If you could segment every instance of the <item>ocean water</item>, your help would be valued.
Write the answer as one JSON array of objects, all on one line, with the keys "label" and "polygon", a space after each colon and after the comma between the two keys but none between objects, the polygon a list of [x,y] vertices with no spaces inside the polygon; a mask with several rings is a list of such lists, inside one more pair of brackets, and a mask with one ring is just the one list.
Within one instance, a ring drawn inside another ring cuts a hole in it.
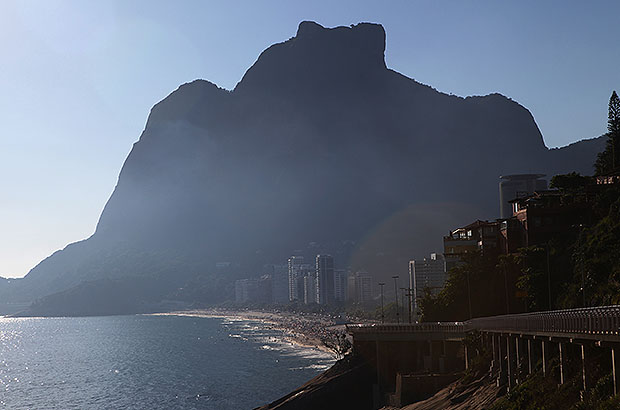
[{"label": "ocean water", "polygon": [[0,408],[15,409],[251,409],[274,400],[291,391],[330,366],[334,361],[328,354],[315,350],[293,346],[282,339],[282,332],[270,329],[259,322],[224,318],[137,315],[125,316],[77,318],[0,318]]}]

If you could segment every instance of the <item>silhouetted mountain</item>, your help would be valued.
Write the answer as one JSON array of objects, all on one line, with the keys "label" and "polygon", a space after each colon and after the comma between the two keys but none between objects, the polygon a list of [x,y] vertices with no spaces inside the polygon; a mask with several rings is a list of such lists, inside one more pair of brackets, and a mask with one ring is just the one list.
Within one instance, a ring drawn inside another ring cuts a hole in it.
[{"label": "silhouetted mountain", "polygon": [[[302,22],[295,37],[266,49],[231,92],[202,79],[185,84],[153,107],[145,129],[124,164],[115,191],[104,208],[94,236],[55,253],[35,267],[12,293],[16,299],[31,299],[70,288],[86,280],[171,277],[170,292],[198,275],[208,279],[214,286],[202,296],[212,302],[230,297],[229,284],[235,277],[257,275],[264,263],[281,263],[294,251],[314,241],[338,256],[335,263],[365,269],[378,277],[407,272],[406,260],[441,249],[441,237],[448,229],[477,220],[498,217],[498,177],[503,174],[540,172],[550,175],[571,171],[591,174],[596,152],[603,148],[599,139],[549,151],[530,112],[519,104],[499,94],[463,98],[442,93],[385,67],[385,33],[381,25],[364,23],[349,27],[326,29],[313,22]],[[225,277],[216,269],[216,262],[231,262],[232,269]],[[357,245],[353,250],[345,249],[351,240]]]}]

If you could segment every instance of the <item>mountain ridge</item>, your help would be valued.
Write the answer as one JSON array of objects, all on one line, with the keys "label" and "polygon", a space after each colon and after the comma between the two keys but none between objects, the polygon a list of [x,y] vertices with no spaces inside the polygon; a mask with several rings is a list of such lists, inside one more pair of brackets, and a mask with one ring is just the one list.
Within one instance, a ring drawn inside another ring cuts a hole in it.
[{"label": "mountain ridge", "polygon": [[[499,175],[534,170],[548,174],[592,169],[599,139],[558,149],[548,149],[531,113],[517,102],[498,93],[481,96],[462,97],[445,94],[385,66],[385,32],[381,26],[370,23],[327,29],[313,22],[302,22],[295,37],[265,49],[232,91],[203,79],[184,84],[152,107],[144,130],[126,159],[113,193],[105,206],[92,237],[69,245],[40,262],[18,285],[17,298],[32,300],[76,285],[85,280],[170,275],[179,279],[170,292],[198,276],[220,288],[208,290],[216,296],[203,301],[216,302],[230,295],[230,283],[236,277],[259,275],[263,264],[283,262],[294,250],[319,242],[320,250],[335,254],[340,266],[373,271],[378,279],[395,269],[405,270],[408,258],[439,249],[442,232],[475,219],[489,219],[497,215],[497,184]],[[232,261],[231,273],[218,272],[216,262]],[[355,250],[342,244],[356,242]],[[430,217],[436,226],[427,224]]]}]

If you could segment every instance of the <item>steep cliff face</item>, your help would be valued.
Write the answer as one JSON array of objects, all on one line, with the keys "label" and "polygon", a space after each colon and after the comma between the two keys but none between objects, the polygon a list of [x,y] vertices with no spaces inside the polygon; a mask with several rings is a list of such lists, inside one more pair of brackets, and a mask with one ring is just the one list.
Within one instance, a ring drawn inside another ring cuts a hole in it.
[{"label": "steep cliff face", "polygon": [[[338,256],[339,265],[400,266],[409,258],[439,249],[442,232],[476,218],[496,218],[498,175],[525,172],[559,173],[574,170],[590,174],[593,149],[582,152],[578,143],[568,150],[548,150],[530,113],[517,103],[498,94],[464,98],[443,94],[385,67],[385,32],[380,25],[363,23],[351,27],[325,28],[313,22],[302,22],[295,37],[266,49],[232,92],[201,79],[184,85],[153,107],[145,129],[123,166],[115,191],[105,207],[93,238],[71,245],[38,264],[20,284],[24,297],[32,298],[59,291],[86,280],[132,276],[170,275],[185,279],[194,274],[216,275],[215,262],[230,261],[248,276],[264,264],[283,261],[292,251],[314,241]],[[354,249],[340,249],[344,241],[357,243]]]}]

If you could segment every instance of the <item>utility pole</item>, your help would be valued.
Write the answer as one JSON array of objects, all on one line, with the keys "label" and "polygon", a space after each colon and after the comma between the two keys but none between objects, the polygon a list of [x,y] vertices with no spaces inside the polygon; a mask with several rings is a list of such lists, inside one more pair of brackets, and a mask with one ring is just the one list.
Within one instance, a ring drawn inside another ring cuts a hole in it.
[{"label": "utility pole", "polygon": [[[412,322],[412,303],[413,289],[409,288],[401,288],[402,291],[403,289],[404,295],[408,297],[408,323],[411,324]],[[404,321],[404,312],[403,314],[403,323]],[[404,305],[404,300],[403,302],[403,307]]]},{"label": "utility pole", "polygon": [[399,314],[398,295],[398,290],[397,279],[400,277],[397,275],[391,277],[394,279],[395,294],[396,310],[396,314],[397,324],[401,323],[400,322]]},{"label": "utility pole", "polygon": [[381,297],[381,322],[383,325],[384,321],[384,287],[385,283],[379,282],[381,283],[378,283],[380,287]]},{"label": "utility pole", "polygon": [[401,316],[404,324],[405,322],[405,288],[400,288],[401,290]]},{"label": "utility pole", "polygon": [[547,242],[545,246],[546,252],[546,267],[547,271],[548,287],[548,302],[549,310],[552,310],[551,286],[550,267],[550,257],[549,242]]}]

